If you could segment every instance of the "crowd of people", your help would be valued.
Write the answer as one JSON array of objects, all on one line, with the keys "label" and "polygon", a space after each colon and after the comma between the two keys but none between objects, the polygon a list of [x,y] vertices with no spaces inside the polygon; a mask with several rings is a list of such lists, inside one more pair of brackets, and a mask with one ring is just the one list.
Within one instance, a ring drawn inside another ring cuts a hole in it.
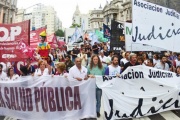
[{"label": "crowd of people", "polygon": [[[93,45],[86,43],[79,48],[75,46],[72,51],[66,52],[68,51],[62,51],[58,49],[51,49],[48,54],[47,58],[42,57],[38,58],[38,64],[36,69],[31,63],[33,59],[29,58],[26,61],[26,65],[20,67],[20,75],[16,74],[14,70],[13,65],[8,65],[0,64],[0,80],[3,81],[10,81],[8,80],[14,81],[20,78],[18,77],[31,75],[34,76],[53,75],[57,75],[71,78],[71,80],[78,80],[76,81],[88,80],[88,78],[93,78],[97,75],[101,75],[118,76],[130,66],[143,65],[169,71],[176,72],[180,76],[180,54],[175,53],[171,52],[158,53],[148,52],[139,52],[133,53],[131,52],[119,51],[119,53],[115,53],[114,51],[110,51],[109,43],[95,43]],[[101,98],[102,92],[101,88],[96,87],[96,107],[97,117],[100,117]],[[3,69],[4,66],[8,69]]]}]

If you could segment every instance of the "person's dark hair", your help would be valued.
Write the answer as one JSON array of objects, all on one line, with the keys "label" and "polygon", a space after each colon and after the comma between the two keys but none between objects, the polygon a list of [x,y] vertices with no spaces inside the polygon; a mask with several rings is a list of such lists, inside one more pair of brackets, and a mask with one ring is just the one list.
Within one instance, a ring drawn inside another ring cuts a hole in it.
[{"label": "person's dark hair", "polygon": [[109,54],[113,53],[113,51],[109,51]]},{"label": "person's dark hair", "polygon": [[115,58],[118,58],[118,62],[119,60],[119,59],[117,55],[114,55],[111,59],[112,62]]},{"label": "person's dark hair", "polygon": [[159,59],[159,55],[158,54],[154,54],[154,57],[155,55],[157,59]]},{"label": "person's dark hair", "polygon": [[28,75],[28,71],[26,66],[21,66],[20,69],[24,76]]},{"label": "person's dark hair", "polygon": [[95,56],[96,57],[98,58],[98,68],[102,69],[103,68],[102,64],[98,55],[94,55],[91,57],[90,68],[91,70],[94,66],[93,60]]},{"label": "person's dark hair", "polygon": [[130,52],[125,52],[125,57],[126,55]]},{"label": "person's dark hair", "polygon": [[71,59],[70,55],[66,55],[65,58],[68,57],[70,59]]},{"label": "person's dark hair", "polygon": [[163,57],[168,57],[164,55],[160,55],[160,59],[161,61]]},{"label": "person's dark hair", "polygon": [[153,59],[149,59],[150,63],[154,64],[153,63]]},{"label": "person's dark hair", "polygon": [[177,69],[180,69],[180,66],[177,66],[175,70],[175,73],[177,73]]},{"label": "person's dark hair", "polygon": [[62,55],[60,55],[59,58],[59,63],[60,61],[60,56],[62,57],[62,61],[64,61],[64,56]]},{"label": "person's dark hair", "polygon": [[3,66],[4,65],[0,64],[0,67],[3,68]]},{"label": "person's dark hair", "polygon": [[85,46],[83,44],[79,47],[83,48]]},{"label": "person's dark hair", "polygon": [[14,70],[11,66],[9,69],[8,67],[7,73],[7,77],[10,77],[10,70],[13,69]]},{"label": "person's dark hair", "polygon": [[52,60],[50,56],[47,57],[51,59],[47,61],[49,65],[50,64],[52,63]]},{"label": "person's dark hair", "polygon": [[137,58],[137,62],[139,60],[141,60],[143,64],[144,60],[142,56],[138,56]]},{"label": "person's dark hair", "polygon": [[149,57],[147,53],[144,53],[142,54],[146,56],[146,59],[149,59]]}]

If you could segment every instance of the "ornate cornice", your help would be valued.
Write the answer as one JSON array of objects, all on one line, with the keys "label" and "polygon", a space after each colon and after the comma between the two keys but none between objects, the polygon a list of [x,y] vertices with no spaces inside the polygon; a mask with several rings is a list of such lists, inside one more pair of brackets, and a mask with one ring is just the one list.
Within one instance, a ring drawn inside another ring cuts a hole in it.
[{"label": "ornate cornice", "polygon": [[123,8],[125,5],[131,4],[131,1],[130,0],[123,3],[122,4]]}]

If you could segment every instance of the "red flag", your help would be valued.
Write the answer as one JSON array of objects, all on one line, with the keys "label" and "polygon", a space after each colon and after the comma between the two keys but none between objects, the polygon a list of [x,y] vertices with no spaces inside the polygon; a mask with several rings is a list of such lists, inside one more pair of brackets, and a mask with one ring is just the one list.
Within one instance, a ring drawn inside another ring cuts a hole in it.
[{"label": "red flag", "polygon": [[20,41],[19,44],[20,49],[22,53],[27,55],[28,57],[32,58],[35,51],[34,48],[30,48],[30,47],[25,45],[23,41]]},{"label": "red flag", "polygon": [[4,62],[10,61],[11,62],[20,61],[25,59],[29,57],[27,55],[22,53],[21,49],[24,48],[29,45],[30,37],[30,21],[28,20],[29,21],[24,21],[19,23],[9,24],[1,24],[0,37],[0,60]]},{"label": "red flag", "polygon": [[57,48],[58,46],[57,38],[54,33],[48,36],[47,37],[47,41],[51,46],[51,48]]}]

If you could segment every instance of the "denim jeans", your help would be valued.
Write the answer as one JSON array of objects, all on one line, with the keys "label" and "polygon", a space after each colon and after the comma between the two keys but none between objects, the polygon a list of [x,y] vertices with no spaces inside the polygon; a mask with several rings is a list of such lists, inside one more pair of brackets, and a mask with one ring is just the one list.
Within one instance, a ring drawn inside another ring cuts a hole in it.
[{"label": "denim jeans", "polygon": [[101,102],[102,90],[98,88],[96,88],[96,112],[99,112],[100,113]]}]

